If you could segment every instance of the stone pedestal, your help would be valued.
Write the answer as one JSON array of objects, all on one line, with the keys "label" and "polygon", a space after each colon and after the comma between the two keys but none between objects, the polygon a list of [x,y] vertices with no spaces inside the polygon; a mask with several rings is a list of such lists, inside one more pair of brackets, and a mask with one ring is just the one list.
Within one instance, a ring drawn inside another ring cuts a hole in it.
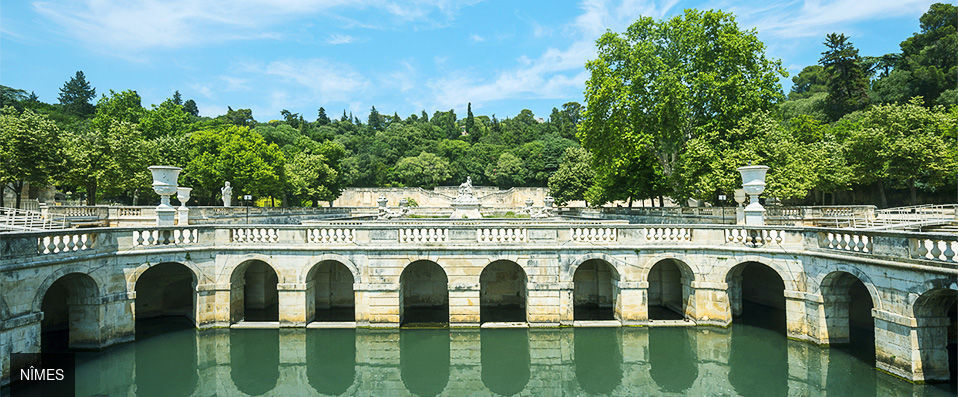
[{"label": "stone pedestal", "polygon": [[189,224],[189,212],[188,208],[181,207],[176,210],[177,216],[177,224],[181,226],[185,226]]},{"label": "stone pedestal", "polygon": [[744,207],[738,206],[740,207],[736,207],[736,225],[745,225],[746,223],[745,215],[745,211]]},{"label": "stone pedestal", "polygon": [[453,213],[450,217],[452,219],[478,219],[483,218],[479,210],[481,204],[477,203],[456,203],[452,203]]},{"label": "stone pedestal", "polygon": [[156,214],[156,218],[157,226],[162,227],[174,226],[176,221],[176,209],[171,206],[167,205],[161,205],[155,208]]},{"label": "stone pedestal", "polygon": [[751,226],[764,226],[765,224],[764,220],[766,211],[761,205],[756,202],[745,207],[744,212],[745,224]]}]

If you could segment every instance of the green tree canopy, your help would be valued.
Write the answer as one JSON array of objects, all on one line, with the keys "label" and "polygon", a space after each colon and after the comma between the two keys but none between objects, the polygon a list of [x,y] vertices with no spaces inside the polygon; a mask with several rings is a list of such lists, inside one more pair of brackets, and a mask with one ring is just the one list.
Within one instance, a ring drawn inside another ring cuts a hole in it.
[{"label": "green tree canopy", "polygon": [[93,114],[94,108],[90,102],[96,96],[96,91],[86,79],[83,71],[77,71],[74,76],[61,87],[59,97],[59,103],[70,113],[83,117]]},{"label": "green tree canopy", "polygon": [[425,151],[414,157],[405,157],[401,159],[396,163],[395,172],[400,181],[407,186],[419,186],[425,188],[432,188],[450,177],[449,166],[445,160],[434,154]]}]

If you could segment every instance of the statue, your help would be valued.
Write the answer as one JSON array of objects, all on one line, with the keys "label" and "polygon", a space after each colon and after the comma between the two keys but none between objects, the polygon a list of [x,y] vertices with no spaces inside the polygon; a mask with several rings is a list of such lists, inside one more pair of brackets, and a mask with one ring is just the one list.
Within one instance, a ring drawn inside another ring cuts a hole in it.
[{"label": "statue", "polygon": [[231,203],[232,189],[229,181],[225,182],[225,186],[221,188],[222,200],[225,207],[231,207]]},{"label": "statue", "polygon": [[479,210],[480,206],[479,200],[474,196],[471,176],[469,176],[465,182],[460,185],[458,195],[452,202],[453,212],[451,218],[458,219],[477,219],[482,217]]},{"label": "statue", "polygon": [[460,195],[458,196],[472,196],[473,193],[472,186],[471,176],[467,176],[467,180],[463,183],[460,185],[458,194]]}]

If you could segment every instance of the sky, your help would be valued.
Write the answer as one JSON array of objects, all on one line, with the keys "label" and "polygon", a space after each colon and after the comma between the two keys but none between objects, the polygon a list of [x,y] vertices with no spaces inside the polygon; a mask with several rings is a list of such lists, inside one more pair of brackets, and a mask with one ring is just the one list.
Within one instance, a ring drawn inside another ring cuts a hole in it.
[{"label": "sky", "polygon": [[[373,105],[379,112],[398,115],[453,109],[462,117],[470,101],[474,113],[510,118],[525,108],[546,119],[553,108],[570,101],[583,102],[583,88],[588,76],[584,64],[595,56],[595,39],[608,30],[621,32],[641,15],[662,19],[680,14],[686,9],[719,9],[734,13],[741,28],[755,28],[770,57],[781,60],[791,76],[820,59],[826,33],[845,32],[863,55],[879,55],[899,51],[899,43],[919,29],[919,18],[934,1],[916,0],[836,0],[690,1],[594,0],[576,1],[488,0],[122,0],[4,1],[0,6],[0,84],[35,92],[43,102],[56,103],[60,86],[80,69],[100,94],[132,88],[142,96],[144,106],[159,104],[178,89],[184,99],[194,99],[202,116],[217,116],[231,108],[251,108],[258,122],[279,119],[284,108],[313,121],[321,105],[331,117],[350,111],[363,120]],[[790,77],[781,81],[786,92],[791,86]]]}]

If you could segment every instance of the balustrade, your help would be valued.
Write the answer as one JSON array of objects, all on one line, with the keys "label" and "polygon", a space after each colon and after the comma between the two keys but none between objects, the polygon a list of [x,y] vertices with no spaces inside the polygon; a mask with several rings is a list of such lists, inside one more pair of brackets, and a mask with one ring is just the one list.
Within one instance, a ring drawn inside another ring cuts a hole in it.
[{"label": "balustrade", "polygon": [[648,228],[643,229],[646,241],[691,241],[692,235],[692,229],[688,228]]},{"label": "balustrade", "polygon": [[725,228],[725,238],[727,243],[741,243],[748,247],[759,247],[773,242],[777,244],[782,244],[784,237],[784,231],[773,229],[755,229],[733,228]]},{"label": "balustrade", "polygon": [[355,229],[329,228],[318,228],[316,229],[307,229],[307,243],[353,243],[355,240]]},{"label": "balustrade", "polygon": [[197,229],[162,229],[160,230],[139,230],[133,231],[133,246],[149,246],[172,245],[179,245],[194,244],[198,243],[199,237]]},{"label": "balustrade", "polygon": [[958,257],[956,257],[956,251],[958,251],[958,239],[954,238],[914,238],[910,240],[911,250],[911,257],[917,259],[928,259],[938,261],[954,263],[958,262]]},{"label": "balustrade", "polygon": [[273,228],[235,228],[231,230],[230,237],[230,241],[236,243],[270,243],[278,241],[278,236],[277,229]]},{"label": "balustrade", "polygon": [[448,237],[448,231],[444,228],[399,228],[399,242],[403,243],[422,242],[446,242]]},{"label": "balustrade", "polygon": [[50,254],[66,252],[71,252],[88,250],[93,248],[96,240],[96,233],[89,233],[80,232],[74,233],[60,234],[38,237],[37,246],[37,254]]},{"label": "balustrade", "polygon": [[481,228],[477,230],[477,238],[478,242],[491,242],[495,243],[506,242],[525,242],[527,239],[527,231],[523,228]]},{"label": "balustrade", "polygon": [[823,232],[818,234],[819,240],[819,247],[825,249],[870,253],[874,251],[873,241],[870,236],[860,233],[847,233]]},{"label": "balustrade", "polygon": [[572,228],[570,231],[570,236],[572,241],[585,242],[612,242],[617,241],[618,229],[612,228]]}]

